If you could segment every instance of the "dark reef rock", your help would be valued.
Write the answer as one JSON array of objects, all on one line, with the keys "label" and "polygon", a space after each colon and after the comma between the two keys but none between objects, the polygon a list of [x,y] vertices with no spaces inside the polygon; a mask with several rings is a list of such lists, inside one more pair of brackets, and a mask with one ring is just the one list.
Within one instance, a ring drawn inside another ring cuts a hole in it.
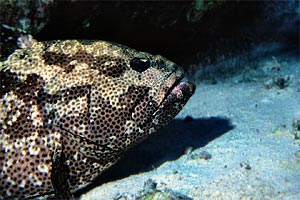
[{"label": "dark reef rock", "polygon": [[24,34],[29,34],[36,35],[44,28],[47,23],[49,19],[50,14],[50,10],[53,4],[53,0],[38,0],[34,1],[22,0],[10,1],[0,0],[0,28],[1,32],[0,37],[0,54],[1,60],[3,60],[17,48],[17,42],[18,38]]},{"label": "dark reef rock", "polygon": [[[64,39],[95,39],[111,41],[129,46],[136,49],[156,54],[160,54],[179,64],[183,65],[187,70],[192,64],[196,64],[198,69],[211,64],[219,63],[232,57],[254,48],[261,42],[282,42],[291,46],[299,44],[299,1],[295,0],[283,1],[206,1],[202,0],[186,1],[83,1],[76,0],[68,1],[49,0],[45,1],[20,1],[1,1],[1,60],[5,59],[16,47],[16,39],[23,33],[32,34],[34,38],[41,40]],[[236,64],[236,60],[223,67],[217,67],[216,71],[236,72],[238,68],[242,68],[244,64]],[[206,72],[202,76],[210,76]]]}]

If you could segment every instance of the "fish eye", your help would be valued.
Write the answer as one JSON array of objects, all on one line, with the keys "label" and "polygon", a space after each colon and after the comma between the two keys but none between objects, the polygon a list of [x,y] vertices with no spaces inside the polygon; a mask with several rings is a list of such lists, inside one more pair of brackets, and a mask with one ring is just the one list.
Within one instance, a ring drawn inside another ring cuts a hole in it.
[{"label": "fish eye", "polygon": [[143,58],[135,57],[130,61],[130,65],[133,70],[140,72],[142,72],[146,70],[150,67],[150,62],[148,58]]}]

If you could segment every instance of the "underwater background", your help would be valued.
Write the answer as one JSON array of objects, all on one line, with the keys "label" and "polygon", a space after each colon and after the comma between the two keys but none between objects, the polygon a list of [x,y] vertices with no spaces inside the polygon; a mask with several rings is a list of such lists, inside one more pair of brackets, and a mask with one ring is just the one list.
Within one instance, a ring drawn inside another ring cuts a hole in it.
[{"label": "underwater background", "polygon": [[103,174],[91,185],[76,193],[76,198],[85,199],[300,199],[300,67],[299,44],[299,21],[300,9],[298,0],[274,1],[205,1],[201,0],[187,1],[69,1],[44,0],[28,1],[23,0],[11,1],[0,0],[1,33],[0,37],[1,60],[5,60],[15,50],[26,35],[31,34],[36,40],[82,39],[105,40],[125,45],[138,50],[161,55],[173,61],[184,68],[187,78],[197,84],[197,90],[181,112],[171,123],[132,150],[118,163]]}]

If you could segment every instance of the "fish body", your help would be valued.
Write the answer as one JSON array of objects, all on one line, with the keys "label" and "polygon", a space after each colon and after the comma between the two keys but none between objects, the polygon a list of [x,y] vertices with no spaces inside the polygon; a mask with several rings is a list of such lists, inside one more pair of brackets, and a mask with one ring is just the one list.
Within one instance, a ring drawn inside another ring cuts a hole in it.
[{"label": "fish body", "polygon": [[147,138],[151,134],[174,118],[191,96],[195,89],[194,85],[188,82],[178,83],[183,77],[183,71],[174,63],[160,56],[154,56],[144,52],[140,52],[121,45],[103,41],[58,40],[54,41],[41,42],[31,39],[30,44],[26,48],[17,50],[0,65],[1,74],[0,107],[1,140],[0,153],[0,198],[30,198],[50,194],[59,194],[63,189],[72,193],[90,183],[101,173],[119,160],[120,156],[130,148]]}]

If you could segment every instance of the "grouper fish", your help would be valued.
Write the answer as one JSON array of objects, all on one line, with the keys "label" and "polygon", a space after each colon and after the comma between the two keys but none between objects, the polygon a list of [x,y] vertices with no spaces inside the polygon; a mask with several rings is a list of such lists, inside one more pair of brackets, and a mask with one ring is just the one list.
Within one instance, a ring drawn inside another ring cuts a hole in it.
[{"label": "grouper fish", "polygon": [[126,151],[143,140],[173,119],[186,103],[195,91],[195,85],[189,82],[180,82],[183,78],[183,70],[174,63],[158,55],[152,55],[117,44],[104,41],[68,40],[58,40],[41,42],[31,39],[25,48],[17,50],[0,65],[1,74],[0,107],[1,140],[0,153],[0,199],[15,199],[32,198],[52,194],[56,198],[71,198],[74,192],[90,183],[104,171],[117,162]]}]

